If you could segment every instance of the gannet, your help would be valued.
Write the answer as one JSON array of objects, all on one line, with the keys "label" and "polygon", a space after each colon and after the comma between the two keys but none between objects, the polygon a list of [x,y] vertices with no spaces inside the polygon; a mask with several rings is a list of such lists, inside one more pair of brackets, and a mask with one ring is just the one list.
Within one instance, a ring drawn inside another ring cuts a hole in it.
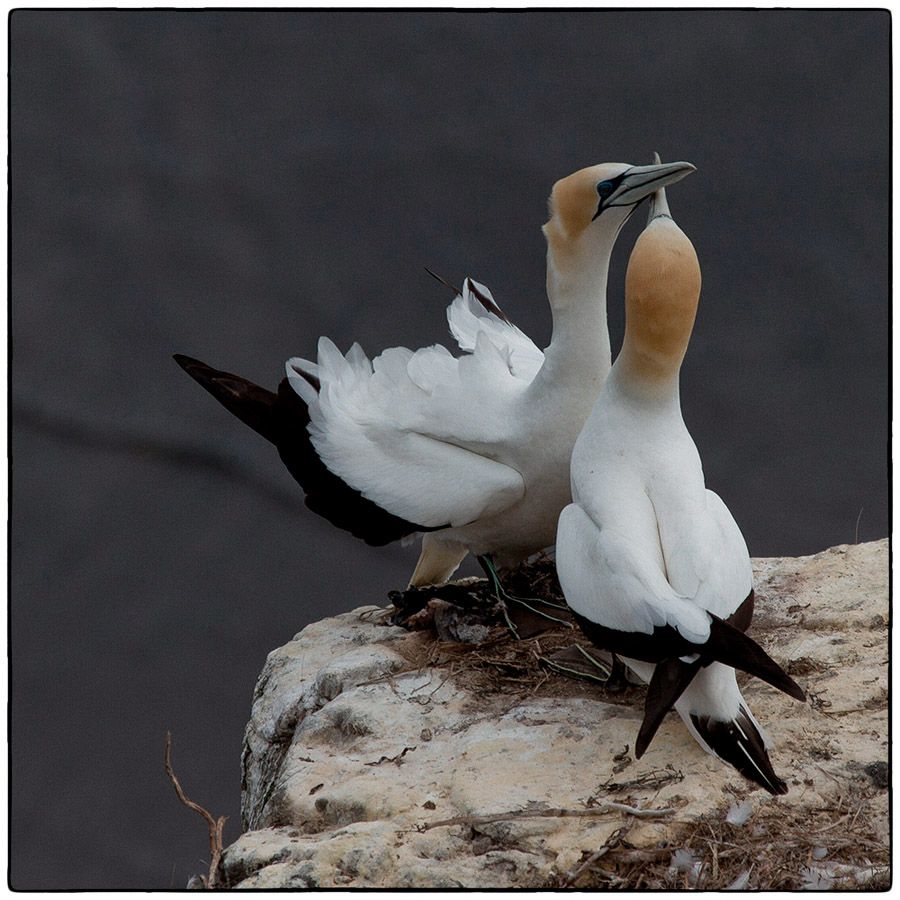
[{"label": "gannet", "polygon": [[626,275],[626,329],[622,349],[574,446],[571,467],[572,501],[560,515],[556,547],[557,569],[565,597],[585,633],[597,646],[617,654],[648,687],[644,718],[635,746],[636,758],[642,755],[672,705],[702,748],[735,767],[741,774],[776,795],[787,792],[787,784],[775,774],[767,753],[767,739],[743,698],[735,679],[735,667],[748,672],[801,700],[803,691],[744,631],[750,622],[753,601],[751,561],[743,535],[723,501],[706,487],[699,454],[681,416],[678,375],[694,324],[701,284],[699,264],[692,243],[672,219],[663,189],[651,201],[650,217],[631,254]]},{"label": "gannet", "polygon": [[178,354],[175,360],[231,412],[275,445],[286,467],[305,490],[307,507],[372,545],[381,545],[422,532],[422,550],[410,582],[411,587],[447,582],[469,551],[496,577],[494,566],[510,566],[553,543],[558,515],[570,498],[568,468],[573,445],[611,365],[605,295],[610,256],[620,229],[639,203],[659,187],[676,182],[695,169],[687,162],[644,166],[606,163],[584,168],[555,183],[550,199],[550,220],[542,227],[547,241],[547,290],[553,321],[551,341],[543,352],[505,316],[486,287],[468,278],[447,310],[448,325],[464,355],[456,358],[441,344],[419,349],[389,348],[371,361],[357,342],[343,355],[328,337],[319,338],[316,362],[294,357],[285,364],[286,375],[274,394],[242,378]]}]

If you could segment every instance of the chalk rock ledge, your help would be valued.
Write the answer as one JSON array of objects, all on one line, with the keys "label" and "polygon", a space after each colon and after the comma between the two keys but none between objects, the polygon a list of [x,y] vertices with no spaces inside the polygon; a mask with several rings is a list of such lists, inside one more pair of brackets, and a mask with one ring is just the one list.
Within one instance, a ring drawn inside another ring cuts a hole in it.
[{"label": "chalk rock ledge", "polygon": [[[700,749],[672,713],[641,761],[631,755],[644,704],[642,687],[611,694],[604,686],[512,660],[496,638],[446,654],[432,633],[381,625],[382,609],[367,606],[311,625],[269,656],[256,688],[243,754],[242,836],[224,851],[218,874],[219,886],[250,888],[372,887],[379,888],[701,887],[771,888],[883,887],[888,884],[888,545],[885,541],[835,547],[809,557],[754,560],[757,609],[751,633],[809,692],[805,706],[753,679],[741,681],[746,699],[772,740],[772,763],[791,788],[785,797],[773,798]],[[521,644],[534,662],[547,650],[541,635]],[[635,818],[627,807],[667,812]],[[546,815],[564,808],[575,815]],[[431,827],[443,819],[465,820]]]}]

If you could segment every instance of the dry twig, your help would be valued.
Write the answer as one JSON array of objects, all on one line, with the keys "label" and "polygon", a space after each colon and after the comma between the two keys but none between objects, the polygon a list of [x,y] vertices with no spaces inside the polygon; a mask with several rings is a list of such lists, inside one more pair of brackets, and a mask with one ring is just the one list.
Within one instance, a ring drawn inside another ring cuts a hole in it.
[{"label": "dry twig", "polygon": [[564,888],[572,887],[584,873],[596,862],[605,855],[612,849],[620,844],[623,838],[630,828],[627,825],[613,832],[602,846],[592,854],[562,881],[560,886]]},{"label": "dry twig", "polygon": [[638,818],[655,818],[673,814],[675,810],[671,808],[643,809],[615,802],[608,802],[603,805],[587,809],[576,809],[554,808],[530,810],[516,810],[492,814],[460,816],[423,824],[418,831],[425,831],[438,827],[457,825],[480,825],[512,819],[535,817],[559,818],[564,817],[593,817],[616,811],[626,813]]},{"label": "dry twig", "polygon": [[172,784],[181,803],[194,811],[204,818],[208,826],[211,858],[208,876],[204,880],[204,885],[208,890],[216,887],[216,875],[223,849],[223,829],[227,817],[221,815],[217,820],[203,807],[187,797],[173,769],[171,762],[171,735],[167,731],[165,749],[165,770]]}]

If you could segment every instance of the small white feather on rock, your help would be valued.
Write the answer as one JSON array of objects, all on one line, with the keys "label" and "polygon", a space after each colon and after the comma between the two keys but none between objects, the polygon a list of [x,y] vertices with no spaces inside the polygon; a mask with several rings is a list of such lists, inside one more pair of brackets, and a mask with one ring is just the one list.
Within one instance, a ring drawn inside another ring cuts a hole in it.
[{"label": "small white feather on rock", "polygon": [[730,884],[723,889],[727,891],[741,891],[746,889],[749,883],[749,880],[752,867],[739,874]]},{"label": "small white feather on rock", "polygon": [[738,827],[743,826],[751,816],[753,809],[752,803],[748,800],[738,804],[733,804],[730,808],[726,816],[726,822],[730,825]]}]

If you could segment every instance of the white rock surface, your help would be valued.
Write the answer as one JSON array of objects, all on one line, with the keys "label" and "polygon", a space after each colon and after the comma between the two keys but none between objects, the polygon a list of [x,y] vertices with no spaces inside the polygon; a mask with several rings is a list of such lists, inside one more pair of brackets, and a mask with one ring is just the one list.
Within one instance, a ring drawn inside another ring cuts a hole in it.
[{"label": "white rock surface", "polygon": [[[424,664],[433,636],[378,624],[378,607],[366,607],[311,625],[269,656],[257,686],[243,754],[243,835],[223,853],[219,884],[244,888],[362,887],[546,887],[559,885],[620,828],[627,827],[628,850],[663,858],[702,817],[724,824],[729,811],[749,802],[753,809],[736,828],[749,836],[762,827],[778,847],[779,823],[819,822],[825,809],[840,812],[851,795],[879,839],[887,840],[887,689],[888,541],[832,548],[809,558],[755,560],[757,609],[751,634],[810,692],[805,706],[752,679],[746,681],[745,696],[773,742],[772,763],[791,786],[788,796],[776,799],[746,782],[734,770],[700,750],[674,714],[667,719],[646,755],[638,762],[629,754],[641,720],[642,694],[610,695],[600,686],[555,675],[530,693],[500,685],[487,694],[469,691],[453,667]],[[638,820],[618,810],[591,817],[538,817],[418,829],[441,819],[554,807],[583,811],[591,797],[644,807],[674,807],[674,816]],[[834,884],[851,861],[844,852],[827,870]],[[671,765],[662,784],[643,783]],[[672,864],[671,879],[701,877],[681,871]],[[797,868],[796,888],[811,877]],[[828,851],[829,829],[816,840]],[[753,869],[746,884],[755,887]]]}]

